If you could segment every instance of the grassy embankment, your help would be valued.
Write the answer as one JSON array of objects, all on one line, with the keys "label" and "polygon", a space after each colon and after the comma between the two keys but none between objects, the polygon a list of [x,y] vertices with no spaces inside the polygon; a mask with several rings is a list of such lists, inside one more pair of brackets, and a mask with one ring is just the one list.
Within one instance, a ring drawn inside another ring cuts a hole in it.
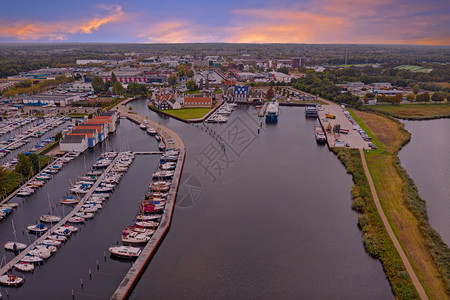
[{"label": "grassy embankment", "polygon": [[[379,198],[384,211],[415,272],[422,284],[430,299],[448,299],[450,294],[450,251],[437,232],[429,225],[425,203],[418,194],[417,189],[413,181],[402,167],[396,154],[409,140],[410,136],[401,123],[394,119],[377,114],[355,111],[359,121],[366,129],[367,133],[384,147],[379,150],[364,153]],[[394,283],[391,281],[394,290]]]},{"label": "grassy embankment", "polygon": [[369,111],[379,112],[383,114],[402,119],[413,120],[440,119],[438,118],[450,118],[450,103],[434,103],[432,104],[428,103],[426,104],[412,104],[390,105],[383,105],[365,106],[365,109]]},{"label": "grassy embankment", "polygon": [[178,118],[186,120],[193,119],[201,118],[206,115],[210,110],[211,112],[211,108],[186,108],[182,109],[174,109],[164,110],[163,112]]}]

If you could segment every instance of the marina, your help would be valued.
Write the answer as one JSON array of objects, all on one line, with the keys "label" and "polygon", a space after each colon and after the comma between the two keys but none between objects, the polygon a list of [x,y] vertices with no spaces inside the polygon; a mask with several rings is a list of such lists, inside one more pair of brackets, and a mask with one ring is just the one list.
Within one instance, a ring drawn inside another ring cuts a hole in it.
[{"label": "marina", "polygon": [[69,235],[73,231],[77,230],[75,227],[69,228],[65,225],[68,220],[80,212],[91,197],[107,176],[108,173],[124,155],[129,155],[126,153],[116,153],[113,160],[111,160],[105,171],[100,175],[96,181],[90,188],[85,195],[73,209],[73,210],[62,219],[57,221],[57,224],[50,228],[41,223],[35,225],[31,225],[26,228],[32,233],[38,234],[41,236],[4,266],[0,270],[0,276],[5,274],[15,265],[27,256],[32,250],[31,250],[56,234],[56,236],[61,235],[68,235],[64,230],[69,230]]}]

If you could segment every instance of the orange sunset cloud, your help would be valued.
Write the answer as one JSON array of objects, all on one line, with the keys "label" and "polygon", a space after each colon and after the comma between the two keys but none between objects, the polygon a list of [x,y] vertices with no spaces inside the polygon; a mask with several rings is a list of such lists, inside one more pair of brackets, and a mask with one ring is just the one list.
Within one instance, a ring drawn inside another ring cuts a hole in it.
[{"label": "orange sunset cloud", "polygon": [[30,21],[7,22],[0,19],[0,37],[14,37],[21,40],[36,40],[44,38],[48,38],[50,40],[66,40],[69,34],[84,33],[89,34],[98,29],[103,25],[110,23],[122,21],[126,15],[122,10],[121,6],[115,5],[110,6],[104,5],[98,5],[98,7],[109,12],[108,16],[96,17],[90,19],[52,22]]},{"label": "orange sunset cloud", "polygon": [[346,24],[344,18],[319,15],[301,11],[294,11],[276,10],[278,11],[257,9],[258,10],[235,10],[236,15],[244,15],[250,18],[235,29],[233,35],[228,38],[232,42],[255,43],[312,43],[319,42],[318,36],[328,36],[332,37],[332,31],[344,28]]}]

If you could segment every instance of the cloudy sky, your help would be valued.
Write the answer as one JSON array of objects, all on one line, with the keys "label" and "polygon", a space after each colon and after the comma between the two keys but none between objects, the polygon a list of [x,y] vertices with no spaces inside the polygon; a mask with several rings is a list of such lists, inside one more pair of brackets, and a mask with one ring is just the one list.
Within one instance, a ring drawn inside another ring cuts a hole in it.
[{"label": "cloudy sky", "polygon": [[349,43],[450,45],[450,0],[279,0],[273,1],[257,0],[146,0],[109,1],[83,0],[70,1],[58,0],[45,0],[35,1],[27,0],[11,1],[1,0],[0,21],[0,42],[99,42],[152,43],[217,42],[264,43]]}]

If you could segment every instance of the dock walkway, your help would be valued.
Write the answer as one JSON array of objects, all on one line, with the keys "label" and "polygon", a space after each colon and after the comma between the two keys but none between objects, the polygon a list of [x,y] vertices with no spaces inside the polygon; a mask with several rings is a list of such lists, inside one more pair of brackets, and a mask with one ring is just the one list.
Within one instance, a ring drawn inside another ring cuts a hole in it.
[{"label": "dock walkway", "polygon": [[43,128],[47,126],[51,125],[65,118],[65,116],[64,116],[60,118],[48,123],[41,124],[37,129],[30,133],[15,141],[11,143],[4,147],[5,149],[9,149],[12,146],[32,136],[37,132]]}]

